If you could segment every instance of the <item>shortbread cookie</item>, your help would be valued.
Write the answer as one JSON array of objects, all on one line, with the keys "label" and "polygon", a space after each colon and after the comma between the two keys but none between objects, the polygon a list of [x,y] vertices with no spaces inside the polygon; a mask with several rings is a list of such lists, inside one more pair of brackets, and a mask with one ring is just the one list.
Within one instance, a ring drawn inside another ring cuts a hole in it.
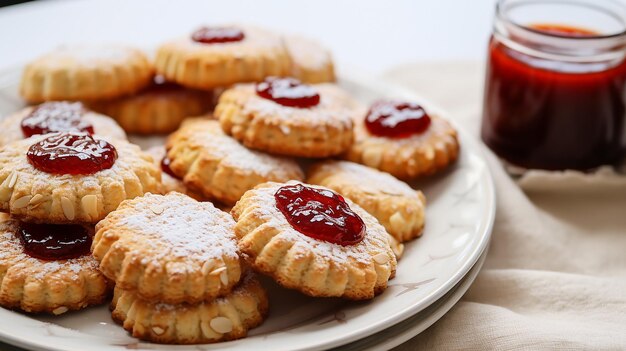
[{"label": "shortbread cookie", "polygon": [[433,174],[444,169],[458,158],[460,147],[457,138],[457,132],[448,121],[436,115],[428,113],[418,104],[394,101],[380,101],[372,105],[369,111],[363,111],[358,114],[355,123],[355,138],[354,143],[344,157],[351,161],[382,170],[402,179],[409,179]]},{"label": "shortbread cookie", "polygon": [[268,309],[268,295],[252,273],[248,273],[229,295],[194,305],[186,304],[173,305],[144,300],[138,297],[135,293],[116,288],[111,306],[113,319],[119,323],[135,337],[154,342],[172,344],[190,344],[211,343],[244,338],[249,330],[261,324],[267,315]]},{"label": "shortbread cookie", "polygon": [[168,155],[172,172],[183,179],[184,184],[194,191],[199,191],[207,197],[221,201],[228,205],[234,204],[248,190],[259,184],[269,181],[303,180],[304,176],[302,171],[296,162],[290,159],[265,154],[260,152],[249,150],[230,137],[224,134],[218,122],[214,120],[197,118],[185,121],[179,130],[170,136],[167,143]]},{"label": "shortbread cookie", "polygon": [[329,51],[317,42],[311,39],[299,36],[287,36],[284,38],[286,47],[291,58],[292,65],[291,76],[298,79],[303,82],[311,84],[315,83],[332,82],[336,80],[332,57]]},{"label": "shortbread cookie", "polygon": [[149,85],[153,75],[153,69],[147,57],[139,50],[128,47],[112,45],[93,46],[89,45],[62,47],[38,58],[26,66],[21,80],[20,93],[28,102],[37,102],[55,100],[81,100],[106,99],[134,93]]},{"label": "shortbread cookie", "polygon": [[243,253],[249,256],[249,262],[255,270],[270,276],[284,287],[298,290],[310,296],[323,297],[341,297],[357,300],[370,299],[386,289],[388,280],[394,276],[397,264],[395,255],[390,246],[389,236],[377,220],[357,205],[326,188],[294,182],[284,184],[269,182],[247,192],[231,211],[236,221],[235,232],[239,240],[239,246]]},{"label": "shortbread cookie", "polygon": [[425,219],[425,198],[422,192],[414,190],[407,184],[386,173],[354,163],[345,161],[325,161],[312,166],[309,170],[307,180],[310,183],[327,187],[352,200],[376,218],[394,238],[401,242],[407,241],[422,235]]},{"label": "shortbread cookie", "polygon": [[17,141],[0,147],[0,210],[10,212],[12,216],[21,218],[22,220],[49,223],[73,223],[77,222],[94,223],[100,220],[116,208],[123,200],[140,196],[147,192],[159,192],[161,172],[154,164],[151,157],[141,151],[139,147],[122,140],[83,133],[52,133]]},{"label": "shortbread cookie", "polygon": [[160,193],[164,195],[170,192],[177,192],[185,194],[199,201],[205,200],[205,197],[201,194],[190,189],[184,184],[182,180],[172,172],[169,166],[170,161],[166,156],[166,151],[164,146],[155,146],[145,151],[152,156],[156,166],[160,168],[162,172],[161,177],[162,184]]},{"label": "shortbread cookie", "polygon": [[242,271],[239,253],[233,231],[234,222],[228,214],[216,208],[209,202],[201,203],[181,193],[170,193],[166,195],[148,194],[142,197],[124,202],[96,226],[96,234],[92,248],[93,255],[100,263],[100,268],[104,275],[115,281],[118,288],[135,291],[139,297],[148,300],[175,304],[182,303],[196,303],[227,294],[240,279]]},{"label": "shortbread cookie", "polygon": [[156,56],[156,71],[168,80],[189,87],[201,89],[209,89],[226,86],[241,82],[254,82],[263,80],[267,76],[275,75],[280,76],[288,75],[291,67],[290,59],[280,36],[265,29],[237,25],[224,27],[203,27],[183,38],[166,43],[159,47]]},{"label": "shortbread cookie", "polygon": [[95,113],[86,109],[81,102],[47,102],[37,106],[25,108],[15,113],[0,121],[0,145],[27,138],[33,135],[53,133],[54,132],[86,132],[114,138],[126,140],[126,135],[124,131],[114,120],[107,116]]},{"label": "shortbread cookie", "polygon": [[[77,230],[77,235],[86,235],[90,241],[94,231],[81,226],[52,226],[21,223],[16,220],[3,216],[0,223],[0,306],[32,313],[51,313],[57,315],[89,306],[103,303],[109,292],[108,282],[98,269],[97,261],[89,254],[89,242],[79,241],[72,235],[73,242],[80,242],[82,246],[68,247],[67,240],[68,231]],[[53,256],[60,253],[64,258],[56,260],[42,259],[31,256],[32,253],[38,255],[49,254]],[[60,242],[51,243],[49,236],[60,237]],[[31,251],[31,255],[26,252],[27,248]]]},{"label": "shortbread cookie", "polygon": [[331,84],[305,85],[295,79],[270,77],[260,84],[244,84],[233,87],[222,94],[216,107],[215,113],[224,131],[248,147],[277,154],[302,157],[328,157],[347,151],[353,140],[353,123],[351,110],[347,106],[346,95],[339,92],[337,87]]},{"label": "shortbread cookie", "polygon": [[213,105],[213,98],[211,92],[188,89],[171,83],[166,83],[161,79],[155,80],[155,84],[146,89],[141,91],[134,95],[111,100],[95,101],[90,104],[91,108],[114,118],[128,133],[143,134],[163,134],[175,131],[186,117],[197,116],[207,113]]}]

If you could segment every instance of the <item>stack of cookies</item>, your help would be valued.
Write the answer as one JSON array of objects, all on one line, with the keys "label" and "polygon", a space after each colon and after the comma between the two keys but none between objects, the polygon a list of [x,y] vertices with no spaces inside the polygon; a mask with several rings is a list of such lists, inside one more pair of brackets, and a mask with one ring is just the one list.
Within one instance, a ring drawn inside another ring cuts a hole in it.
[{"label": "stack of cookies", "polygon": [[122,324],[133,336],[152,341],[163,343],[190,344],[223,341],[244,337],[249,329],[261,324],[268,312],[268,302],[266,293],[252,273],[244,267],[233,231],[234,221],[230,215],[216,208],[209,202],[201,203],[185,195],[173,192],[164,196],[148,194],[140,198],[124,202],[96,226],[97,231],[93,244],[93,256],[99,261],[102,273],[117,284],[111,306],[113,319]]}]

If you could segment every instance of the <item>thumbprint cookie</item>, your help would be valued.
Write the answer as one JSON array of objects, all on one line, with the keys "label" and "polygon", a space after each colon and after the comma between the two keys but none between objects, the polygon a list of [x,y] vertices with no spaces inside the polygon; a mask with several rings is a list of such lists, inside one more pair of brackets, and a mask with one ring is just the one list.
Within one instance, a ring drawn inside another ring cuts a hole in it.
[{"label": "thumbprint cookie", "polygon": [[151,86],[133,95],[110,100],[96,101],[89,104],[90,108],[114,118],[126,132],[137,134],[165,134],[175,131],[186,117],[197,116],[207,113],[213,105],[213,97],[211,92],[188,89],[175,84],[163,81],[162,77],[157,77]]},{"label": "thumbprint cookie", "polygon": [[200,28],[187,36],[164,44],[159,47],[156,54],[156,71],[167,80],[189,87],[201,89],[209,89],[226,86],[241,82],[254,82],[263,80],[266,76],[275,75],[281,76],[289,74],[290,66],[290,59],[282,39],[279,35],[264,29],[246,26],[234,25],[230,26],[209,26]]},{"label": "thumbprint cookie", "polygon": [[134,291],[143,299],[175,304],[184,303],[196,303],[228,294],[239,281],[242,274],[239,252],[233,230],[234,222],[230,215],[218,209],[208,202],[199,202],[181,193],[170,193],[166,195],[148,194],[142,197],[125,201],[118,208],[97,224],[92,249],[93,256],[100,262],[100,269],[105,276],[115,281],[117,288]]},{"label": "thumbprint cookie", "polygon": [[425,220],[425,198],[422,192],[414,190],[407,184],[386,173],[371,168],[347,161],[324,161],[312,166],[309,170],[307,182],[329,188],[350,199],[374,216],[396,240],[403,242],[416,238],[422,234]]},{"label": "thumbprint cookie", "polygon": [[150,154],[153,158],[155,165],[161,169],[161,179],[162,183],[161,190],[161,194],[166,194],[170,192],[177,192],[185,194],[199,201],[204,200],[204,196],[197,192],[191,190],[186,186],[180,178],[173,173],[169,166],[170,162],[166,155],[165,147],[161,146],[156,146],[146,150],[146,153]]},{"label": "thumbprint cookie", "polygon": [[123,46],[111,45],[94,46],[88,45],[62,47],[40,57],[26,66],[21,80],[20,93],[24,99],[30,102],[39,102],[53,100],[83,100],[106,99],[134,93],[149,85],[153,76],[153,68],[147,57],[138,49]]},{"label": "thumbprint cookie", "polygon": [[400,179],[410,179],[422,176],[431,175],[444,169],[458,158],[460,148],[457,137],[457,132],[448,121],[431,113],[418,104],[410,102],[394,101],[379,101],[374,103],[366,113],[360,113],[355,122],[355,142],[344,156],[348,160],[387,172]]},{"label": "thumbprint cookie", "polygon": [[106,279],[99,271],[97,262],[90,254],[90,246],[94,229],[80,225],[56,225],[25,223],[4,216],[0,221],[0,305],[7,308],[20,310],[31,313],[49,313],[57,315],[89,306],[103,303],[109,294],[109,285]]},{"label": "thumbprint cookie", "polygon": [[297,36],[287,36],[284,38],[286,47],[291,58],[292,65],[291,76],[298,79],[303,82],[311,84],[316,83],[331,82],[335,81],[335,75],[332,57],[329,51],[317,42],[308,38]]},{"label": "thumbprint cookie", "polygon": [[170,136],[167,143],[169,167],[174,174],[183,180],[184,184],[194,191],[198,191],[207,197],[220,201],[227,205],[233,205],[248,190],[259,184],[269,181],[285,182],[289,180],[303,180],[304,176],[302,171],[294,160],[270,155],[248,149],[232,138],[224,134],[218,122],[214,120],[197,118],[185,121],[179,130]]},{"label": "thumbprint cookie", "polygon": [[37,106],[25,108],[9,116],[0,122],[0,145],[27,138],[34,135],[47,134],[57,132],[84,132],[126,140],[126,135],[124,131],[114,120],[107,116],[92,112],[85,108],[81,102],[66,102],[46,102]]},{"label": "thumbprint cookie", "polygon": [[225,91],[220,97],[215,113],[224,131],[248,147],[276,154],[291,156],[322,158],[340,154],[348,150],[353,140],[353,128],[352,111],[348,107],[347,95],[331,84],[306,85],[293,78],[285,78],[269,77],[263,82],[256,84],[241,84]]},{"label": "thumbprint cookie", "polygon": [[316,297],[341,297],[354,300],[370,299],[386,289],[388,280],[394,276],[397,263],[395,255],[390,246],[389,235],[377,220],[357,205],[326,188],[294,182],[284,183],[268,182],[248,191],[230,212],[236,220],[235,230],[241,251],[247,256],[253,269],[271,277],[282,286]]},{"label": "thumbprint cookie", "polygon": [[252,273],[248,273],[236,287],[228,294],[222,297],[192,305],[186,304],[172,305],[139,298],[135,292],[123,290],[116,287],[113,300],[111,306],[113,319],[119,323],[135,337],[154,342],[172,344],[190,344],[211,343],[244,338],[249,330],[261,324],[267,315],[268,309],[268,300],[267,293]]},{"label": "thumbprint cookie", "polygon": [[160,188],[161,171],[154,165],[151,157],[141,151],[139,147],[122,140],[76,132],[63,132],[44,135],[36,135],[26,139],[16,141],[0,147],[0,209],[22,220],[49,223],[73,223],[77,222],[94,223],[100,220],[117,207],[123,200],[140,196],[147,192],[158,192]]}]

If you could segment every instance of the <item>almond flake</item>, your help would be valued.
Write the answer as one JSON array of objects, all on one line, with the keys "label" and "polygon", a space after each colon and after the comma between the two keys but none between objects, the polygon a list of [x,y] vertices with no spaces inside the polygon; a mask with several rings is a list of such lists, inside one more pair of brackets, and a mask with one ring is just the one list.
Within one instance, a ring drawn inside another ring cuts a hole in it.
[{"label": "almond flake", "polygon": [[202,271],[203,275],[208,275],[209,273],[213,268],[215,263],[211,260],[209,260],[204,263],[202,267]]},{"label": "almond flake", "polygon": [[62,306],[57,308],[52,311],[53,314],[58,315],[62,314],[68,311],[68,308],[64,306]]},{"label": "almond flake", "polygon": [[389,258],[387,254],[383,253],[379,253],[373,257],[374,261],[380,265],[386,264],[389,260]]},{"label": "almond flake", "polygon": [[18,209],[24,208],[24,207],[28,206],[29,203],[32,197],[31,195],[27,195],[18,199],[13,202],[13,208]]},{"label": "almond flake", "polygon": [[210,327],[215,331],[221,334],[230,333],[233,329],[233,324],[231,320],[225,317],[216,317],[211,320],[210,323]]},{"label": "almond flake", "polygon": [[86,195],[81,199],[81,203],[84,210],[86,214],[88,214],[91,219],[93,219],[97,218],[98,214],[98,210],[97,203],[98,201],[97,196],[92,194],[93,195]]},{"label": "almond flake", "polygon": [[75,213],[73,204],[69,199],[65,197],[61,197],[61,205],[63,212],[65,216],[68,220],[73,220],[75,217]]},{"label": "almond flake", "polygon": [[29,202],[30,205],[36,205],[40,203],[44,200],[44,196],[40,194],[37,194],[33,196]]},{"label": "almond flake", "polygon": [[9,179],[8,188],[11,189],[15,186],[15,185],[17,181],[18,176],[17,172],[13,172],[9,177],[10,181]]},{"label": "almond flake", "polygon": [[159,335],[162,335],[165,331],[164,329],[157,326],[153,327],[152,326],[152,330],[155,334]]},{"label": "almond flake", "polygon": [[159,215],[163,213],[164,211],[164,207],[161,205],[151,205],[150,208],[153,213],[157,215]]},{"label": "almond flake", "polygon": [[217,275],[223,272],[228,268],[224,266],[223,266],[221,267],[220,267],[214,270],[209,274],[211,275]]},{"label": "almond flake", "polygon": [[228,275],[227,271],[225,270],[220,274],[220,278],[222,285],[227,286],[229,282]]}]

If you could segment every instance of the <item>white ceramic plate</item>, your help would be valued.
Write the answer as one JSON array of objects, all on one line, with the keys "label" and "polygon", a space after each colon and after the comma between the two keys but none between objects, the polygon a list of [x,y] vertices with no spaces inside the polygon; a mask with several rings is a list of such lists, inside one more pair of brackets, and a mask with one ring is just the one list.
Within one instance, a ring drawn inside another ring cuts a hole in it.
[{"label": "white ceramic plate", "polygon": [[[269,281],[263,281],[270,292],[270,316],[262,326],[252,331],[246,339],[211,345],[177,346],[149,344],[132,338],[121,328],[113,323],[106,305],[57,317],[43,316],[32,317],[0,308],[0,339],[15,345],[42,350],[121,350],[135,349],[144,350],[210,350],[227,348],[233,350],[315,350],[340,346],[372,335],[417,314],[438,300],[454,287],[473,267],[488,244],[495,213],[495,197],[491,175],[481,155],[481,146],[460,129],[462,150],[460,160],[445,173],[413,185],[423,190],[428,200],[426,229],[423,237],[406,245],[405,254],[398,267],[396,278],[390,282],[390,287],[380,296],[370,302],[352,303],[336,299],[314,299],[281,288]],[[358,98],[366,102],[383,96],[421,101],[419,97],[397,88],[353,74],[345,74],[340,83]],[[20,70],[12,70],[0,74],[0,114],[5,115],[18,109],[23,105],[17,95]],[[444,115],[442,111],[422,101],[431,111]]]}]

